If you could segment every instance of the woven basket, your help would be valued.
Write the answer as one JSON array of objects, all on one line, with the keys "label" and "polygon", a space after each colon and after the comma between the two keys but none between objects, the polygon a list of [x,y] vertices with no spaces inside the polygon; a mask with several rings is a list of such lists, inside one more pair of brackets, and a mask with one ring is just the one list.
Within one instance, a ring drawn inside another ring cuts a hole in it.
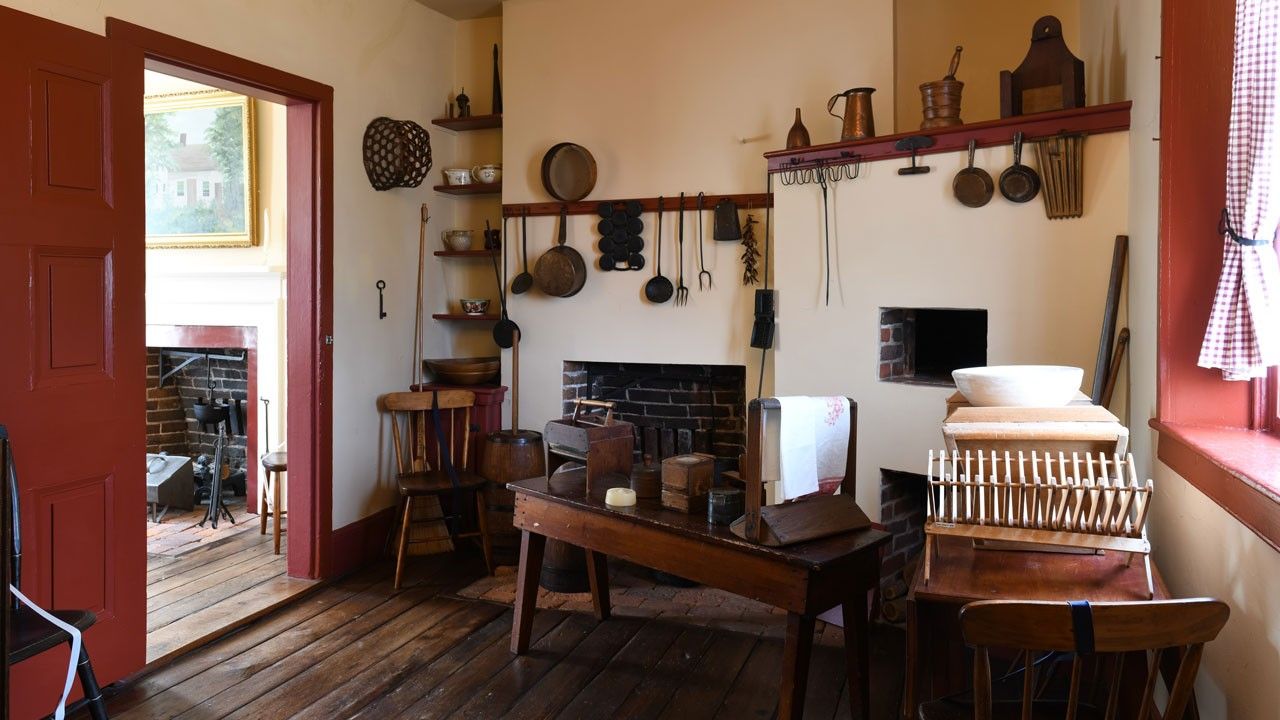
[{"label": "woven basket", "polygon": [[363,151],[364,165],[370,182],[375,189],[381,191],[399,187],[417,187],[422,183],[432,166],[432,157],[429,132],[413,121],[399,121],[384,117],[378,117],[369,124],[363,137]]}]

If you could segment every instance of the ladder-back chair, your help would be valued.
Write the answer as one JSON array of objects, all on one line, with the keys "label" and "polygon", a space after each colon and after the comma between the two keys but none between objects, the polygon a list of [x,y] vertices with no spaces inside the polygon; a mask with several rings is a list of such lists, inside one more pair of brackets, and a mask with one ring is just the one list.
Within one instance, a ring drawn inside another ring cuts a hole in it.
[{"label": "ladder-back chair", "polygon": [[[1177,671],[1169,686],[1164,720],[1181,720],[1190,702],[1204,644],[1215,638],[1229,617],[1229,607],[1219,600],[1203,599],[1109,603],[1021,601],[984,601],[967,604],[961,611],[961,628],[966,644],[975,647],[972,705],[951,700],[937,700],[919,706],[920,720],[942,720],[1008,718],[1108,718],[1118,718],[1125,653],[1151,651],[1137,720],[1153,718],[1155,687],[1165,653],[1176,653]],[[989,651],[992,647],[1023,652],[1021,701],[994,702]],[[1066,700],[1036,700],[1037,653],[1073,653]],[[1082,701],[1086,660],[1113,655],[1108,678],[1099,678],[1093,690],[1107,701],[1104,707]]]},{"label": "ladder-back chair", "polygon": [[[480,539],[487,570],[492,574],[492,548],[487,526],[487,506],[482,489],[486,480],[470,469],[471,410],[475,400],[474,392],[460,390],[446,390],[433,392],[395,392],[382,395],[379,406],[389,417],[397,469],[397,484],[402,500],[399,510],[400,522],[396,553],[395,588],[401,589],[404,560],[410,540],[410,527],[413,523],[413,500],[420,497],[435,497],[440,504],[442,514],[420,520],[424,522],[443,521],[454,543],[461,538],[476,537]],[[458,523],[465,515],[464,496],[474,494],[478,529],[460,533]]]},{"label": "ladder-back chair", "polygon": [[[7,579],[3,587],[7,641],[4,672],[8,672],[9,667],[64,644],[72,645],[71,634],[42,617],[33,609],[20,602],[9,590],[10,582],[16,587],[21,586],[21,523],[18,480],[6,426],[0,425],[0,492],[8,522],[3,523],[0,541],[7,552]],[[86,645],[82,639],[76,664],[77,676],[81,684],[85,702],[92,720],[107,720],[108,716],[102,694],[94,673]],[[64,624],[84,633],[96,622],[96,615],[88,610],[53,610],[48,613]]]}]

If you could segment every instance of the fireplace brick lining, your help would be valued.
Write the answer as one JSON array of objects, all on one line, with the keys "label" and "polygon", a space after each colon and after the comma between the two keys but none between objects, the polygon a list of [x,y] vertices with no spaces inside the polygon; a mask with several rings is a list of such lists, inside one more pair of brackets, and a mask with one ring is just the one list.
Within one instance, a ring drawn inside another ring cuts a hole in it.
[{"label": "fireplace brick lining", "polygon": [[[695,451],[710,452],[722,460],[724,468],[736,468],[738,455],[745,451],[745,366],[736,366],[565,361],[562,380],[563,416],[572,416],[576,398],[614,400],[617,419],[633,423],[637,430],[637,451],[653,454],[655,460],[672,454]],[[657,439],[658,448],[647,447],[646,434]]]},{"label": "fireplace brick lining", "polygon": [[[204,399],[209,395],[207,366],[202,358],[167,379],[164,386],[160,387],[159,348],[147,348],[147,452],[196,457],[202,454],[213,456],[216,434],[205,432],[196,421],[191,408],[197,399]],[[215,398],[231,398],[248,403],[248,375],[247,360],[236,361],[212,359],[211,363]],[[233,472],[247,468],[247,434],[229,435],[224,448],[224,456]],[[188,352],[228,355],[245,355],[244,348],[182,348]],[[166,359],[166,368],[172,366]]]}]

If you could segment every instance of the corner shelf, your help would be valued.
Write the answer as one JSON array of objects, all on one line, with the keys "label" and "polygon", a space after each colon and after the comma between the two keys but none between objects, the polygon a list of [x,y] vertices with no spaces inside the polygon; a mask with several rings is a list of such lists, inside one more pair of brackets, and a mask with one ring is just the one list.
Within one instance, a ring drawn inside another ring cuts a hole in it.
[{"label": "corner shelf", "polygon": [[470,315],[463,313],[438,313],[431,316],[434,320],[462,321],[485,322],[495,323],[500,320],[500,316],[488,314],[478,315]]},{"label": "corner shelf", "polygon": [[476,183],[464,185],[437,185],[433,187],[435,191],[447,194],[456,195],[468,195],[497,194],[501,193],[502,187],[501,181],[493,183]]},{"label": "corner shelf", "polygon": [[914,131],[853,141],[839,142],[765,153],[770,173],[822,165],[831,166],[851,163],[911,157],[911,153],[895,149],[897,141],[914,136],[929,136],[935,140],[934,146],[918,150],[919,156],[966,150],[970,140],[974,140],[979,148],[1012,144],[1014,132],[1022,131],[1025,141],[1032,142],[1063,133],[1095,134],[1130,130],[1131,101],[1016,116],[994,120],[949,127]]},{"label": "corner shelf", "polygon": [[431,120],[433,125],[456,131],[468,131],[498,128],[502,128],[502,114],[491,114],[489,115],[475,115],[463,118],[439,118]]},{"label": "corner shelf", "polygon": [[500,250],[476,250],[458,251],[446,250],[434,251],[433,255],[439,257],[483,258],[496,257],[500,255]]}]

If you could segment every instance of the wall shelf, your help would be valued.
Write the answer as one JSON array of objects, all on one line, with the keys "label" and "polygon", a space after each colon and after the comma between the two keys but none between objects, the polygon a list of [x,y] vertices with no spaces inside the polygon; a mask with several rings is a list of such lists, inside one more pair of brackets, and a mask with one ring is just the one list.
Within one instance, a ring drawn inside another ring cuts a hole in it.
[{"label": "wall shelf", "polygon": [[464,185],[437,185],[433,187],[435,191],[447,194],[456,195],[468,195],[497,194],[501,192],[502,188],[502,182],[494,183],[476,183]]},{"label": "wall shelf", "polygon": [[897,150],[895,146],[898,141],[911,136],[930,136],[936,141],[932,147],[919,150],[918,156],[967,150],[969,140],[975,140],[979,148],[1012,144],[1014,133],[1023,131],[1025,141],[1030,142],[1064,133],[1096,134],[1129,130],[1131,100],[1116,103],[1025,115],[950,127],[915,131],[854,141],[841,142],[765,153],[769,172],[806,168],[821,164],[835,165],[910,157],[911,153]]},{"label": "wall shelf", "polygon": [[439,118],[431,120],[433,125],[460,132],[467,131],[498,128],[502,128],[502,114],[491,114],[489,115],[474,115],[463,118]]},{"label": "wall shelf", "polygon": [[433,255],[439,257],[481,258],[496,257],[500,255],[501,250],[495,249],[493,250],[472,250],[462,251],[442,250],[434,251]]},{"label": "wall shelf", "polygon": [[[617,204],[632,200],[640,201],[644,213],[655,213],[658,208],[658,197],[643,198],[601,199],[567,203],[556,201],[548,202],[504,204],[502,210],[503,218],[518,218],[526,214],[531,217],[542,216],[558,216],[564,207],[567,215],[595,215],[600,204],[604,202]],[[739,210],[756,209],[772,206],[772,196],[767,193],[747,193],[745,194],[705,194],[704,199],[704,209],[710,211],[721,199],[728,199],[737,204]],[[664,198],[664,212],[678,210],[680,203],[679,191]],[[684,210],[697,210],[697,190],[691,194],[686,192],[684,200]]]},{"label": "wall shelf", "polygon": [[467,321],[495,323],[500,320],[500,316],[491,314],[474,315],[470,315],[463,313],[439,313],[431,315],[434,320],[461,321]]}]

